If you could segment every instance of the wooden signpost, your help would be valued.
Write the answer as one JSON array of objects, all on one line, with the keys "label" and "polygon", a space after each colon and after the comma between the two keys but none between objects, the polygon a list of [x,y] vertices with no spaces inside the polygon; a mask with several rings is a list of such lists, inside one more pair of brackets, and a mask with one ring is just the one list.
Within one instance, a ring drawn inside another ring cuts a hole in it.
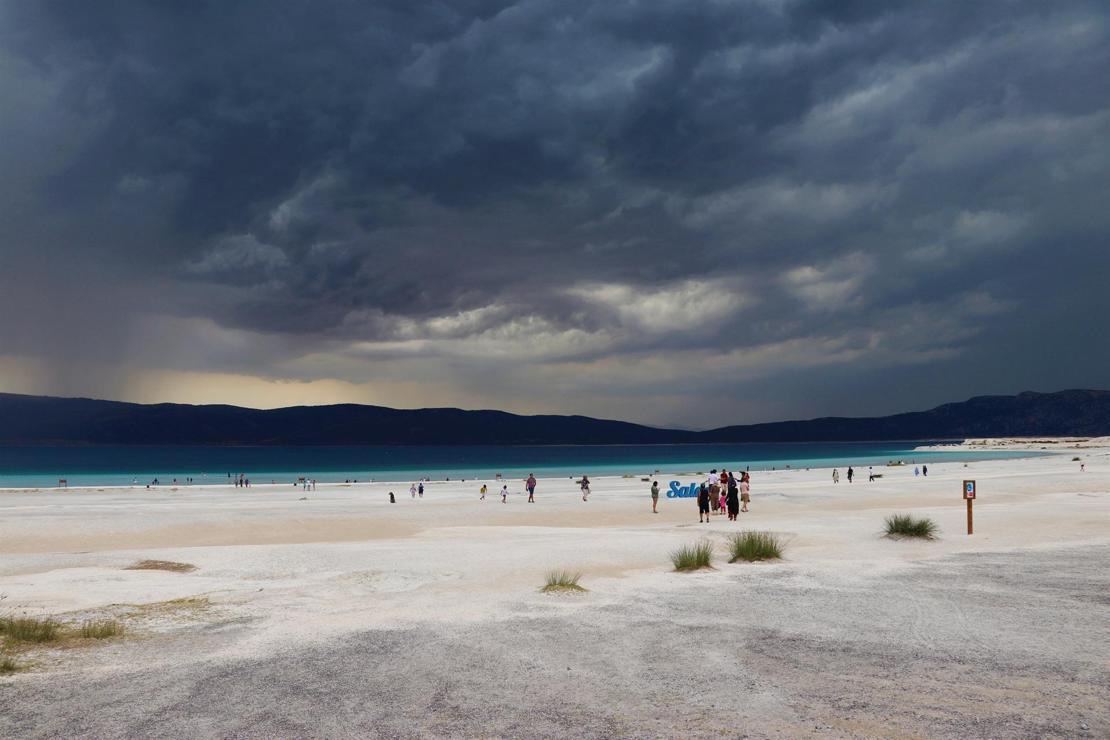
[{"label": "wooden signpost", "polygon": [[967,507],[967,525],[968,535],[973,535],[973,503],[976,497],[976,482],[973,480],[963,480],[963,497],[966,501]]}]

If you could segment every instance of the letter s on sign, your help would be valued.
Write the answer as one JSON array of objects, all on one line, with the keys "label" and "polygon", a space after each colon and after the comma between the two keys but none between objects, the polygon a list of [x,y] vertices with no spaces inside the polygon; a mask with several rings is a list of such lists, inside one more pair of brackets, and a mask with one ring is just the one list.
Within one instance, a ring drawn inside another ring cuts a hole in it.
[{"label": "letter s on sign", "polygon": [[682,495],[680,491],[680,485],[679,481],[672,480],[669,484],[669,489],[667,492],[667,498],[673,498],[678,497]]}]

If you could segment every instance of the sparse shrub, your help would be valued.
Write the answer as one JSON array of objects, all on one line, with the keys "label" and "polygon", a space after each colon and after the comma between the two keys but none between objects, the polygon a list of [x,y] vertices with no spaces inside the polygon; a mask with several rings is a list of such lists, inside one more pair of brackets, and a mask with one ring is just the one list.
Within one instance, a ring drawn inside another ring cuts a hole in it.
[{"label": "sparse shrub", "polygon": [[172,572],[185,573],[191,572],[197,569],[195,565],[171,561],[151,560],[143,560],[125,568],[127,570],[159,570]]},{"label": "sparse shrub", "polygon": [[22,667],[12,656],[0,654],[0,675],[4,675],[14,673],[22,669]]},{"label": "sparse shrub", "polygon": [[86,620],[81,624],[80,633],[81,637],[88,639],[103,639],[122,635],[124,631],[123,625],[119,621],[108,619],[95,619],[91,620]]},{"label": "sparse shrub", "polygon": [[676,571],[691,571],[704,568],[712,568],[713,544],[707,541],[701,541],[690,545],[685,545],[671,552],[670,557]]},{"label": "sparse shrub", "polygon": [[546,577],[546,581],[541,591],[546,593],[557,592],[583,592],[587,590],[578,583],[583,574],[577,571],[573,572],[565,569],[560,569],[549,572]]},{"label": "sparse shrub", "polygon": [[733,535],[728,542],[728,547],[730,555],[730,563],[741,561],[749,562],[776,559],[780,559],[782,555],[782,544],[777,536],[769,532],[746,531]]},{"label": "sparse shrub", "polygon": [[937,524],[927,517],[916,518],[910,515],[896,514],[887,517],[885,521],[886,532],[887,536],[896,537],[913,537],[925,539],[934,539],[938,530]]},{"label": "sparse shrub", "polygon": [[21,642],[42,643],[57,640],[60,636],[60,624],[51,618],[38,619],[31,617],[5,617],[0,619],[0,635],[4,635],[9,640],[15,642]]},{"label": "sparse shrub", "polygon": [[1081,460],[1081,458],[1077,456],[1076,456],[1072,458],[1072,462],[1077,462]]}]

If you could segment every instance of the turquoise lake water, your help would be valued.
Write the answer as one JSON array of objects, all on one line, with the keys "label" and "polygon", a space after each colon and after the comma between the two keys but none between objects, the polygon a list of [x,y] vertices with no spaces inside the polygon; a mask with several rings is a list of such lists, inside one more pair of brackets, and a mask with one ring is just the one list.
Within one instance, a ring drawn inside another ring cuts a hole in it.
[{"label": "turquoise lake water", "polygon": [[753,469],[883,465],[892,460],[921,463],[947,462],[1034,456],[1040,453],[967,451],[955,452],[921,452],[913,449],[924,442],[850,443],[643,445],[583,446],[235,447],[0,447],[0,488],[55,486],[62,477],[72,486],[101,486],[145,484],[157,478],[163,485],[191,477],[195,484],[229,483],[229,475],[244,473],[256,483],[287,482],[304,475],[325,483],[350,480],[408,481],[423,477],[435,479],[486,479],[500,472],[504,477],[610,475],[707,471],[712,468]]}]

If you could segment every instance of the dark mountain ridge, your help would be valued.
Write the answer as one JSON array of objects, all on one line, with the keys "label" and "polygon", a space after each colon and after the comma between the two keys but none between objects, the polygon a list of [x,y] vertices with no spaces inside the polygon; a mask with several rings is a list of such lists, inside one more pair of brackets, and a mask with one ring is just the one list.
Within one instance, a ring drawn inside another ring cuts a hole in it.
[{"label": "dark mountain ridge", "polygon": [[579,416],[540,415],[526,416],[499,411],[434,408],[409,410],[353,404],[291,407],[263,410],[224,405],[140,404],[104,400],[0,394],[0,445],[363,445],[472,444],[519,445],[922,440],[975,437],[1086,436],[1110,435],[1110,390],[1069,390],[1052,393],[1025,392],[1014,396],[982,396],[924,411],[869,418],[832,417],[724,427],[700,432],[656,428],[632,423]]}]

